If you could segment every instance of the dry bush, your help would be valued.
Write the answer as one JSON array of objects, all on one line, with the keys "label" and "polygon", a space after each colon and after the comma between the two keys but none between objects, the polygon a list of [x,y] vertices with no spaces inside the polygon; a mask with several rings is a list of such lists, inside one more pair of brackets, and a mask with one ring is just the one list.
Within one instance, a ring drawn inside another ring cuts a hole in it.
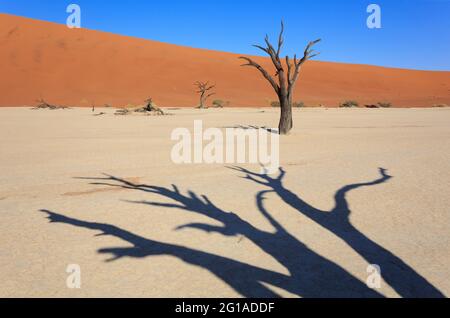
[{"label": "dry bush", "polygon": [[114,114],[115,115],[123,116],[124,115],[130,115],[131,113],[129,109],[127,108],[120,108],[119,110],[118,108]]},{"label": "dry bush", "polygon": [[115,112],[115,115],[130,115],[134,113],[138,113],[150,116],[161,116],[166,115],[159,107],[154,104],[152,99],[150,98],[146,100],[146,102],[145,106],[140,107],[136,108],[136,106],[132,105],[128,105],[127,107],[123,107],[119,109]]},{"label": "dry bush", "polygon": [[271,101],[270,104],[271,107],[278,108],[280,107],[280,102],[278,101]]},{"label": "dry bush", "polygon": [[432,105],[433,108],[437,108],[450,107],[446,104],[436,104]]},{"label": "dry bush", "polygon": [[306,107],[305,103],[303,101],[299,101],[297,102],[293,102],[293,105],[292,106],[296,108],[301,108]]},{"label": "dry bush", "polygon": [[346,108],[359,107],[359,103],[357,101],[353,100],[347,100],[343,102],[338,106],[341,108]]},{"label": "dry bush", "polygon": [[390,108],[392,107],[392,103],[388,102],[378,102],[377,105],[381,108]]},{"label": "dry bush", "polygon": [[38,105],[33,108],[34,109],[47,109],[51,110],[64,109],[68,109],[69,107],[57,105],[53,105],[48,103],[43,99],[39,99],[41,100],[37,100]]},{"label": "dry bush", "polygon": [[212,102],[212,107],[217,108],[222,108],[227,107],[231,104],[230,103],[229,101],[224,101],[220,99],[217,99]]}]

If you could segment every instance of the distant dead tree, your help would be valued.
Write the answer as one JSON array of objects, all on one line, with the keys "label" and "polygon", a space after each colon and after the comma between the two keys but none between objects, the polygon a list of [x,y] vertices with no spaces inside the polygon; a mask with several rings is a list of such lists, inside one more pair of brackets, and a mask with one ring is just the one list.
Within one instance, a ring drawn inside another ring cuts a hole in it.
[{"label": "distant dead tree", "polygon": [[215,88],[215,85],[210,85],[209,82],[205,82],[197,81],[197,82],[193,84],[198,88],[197,93],[200,94],[200,103],[198,107],[199,108],[206,108],[206,103],[207,99],[216,94],[213,92],[209,92]]},{"label": "distant dead tree", "polygon": [[135,109],[134,112],[139,113],[143,113],[149,115],[156,115],[161,116],[165,115],[165,114],[162,109],[161,109],[154,103],[152,98],[148,98],[145,102],[145,106]]},{"label": "distant dead tree", "polygon": [[302,58],[297,60],[297,55],[294,55],[293,64],[288,56],[285,57],[285,62],[282,62],[280,55],[281,49],[284,42],[283,36],[284,30],[284,23],[281,21],[281,29],[276,50],[269,41],[269,37],[267,34],[265,39],[266,47],[258,45],[253,46],[263,51],[269,55],[276,70],[275,77],[278,77],[278,82],[260,65],[250,58],[243,56],[239,58],[248,62],[241,66],[252,66],[259,70],[266,80],[271,84],[277,95],[280,103],[281,111],[279,126],[279,134],[285,135],[289,133],[293,126],[292,113],[292,106],[293,92],[300,73],[301,67],[306,61],[320,54],[313,51],[312,47],[322,40],[319,39],[311,42],[307,45]]},{"label": "distant dead tree", "polygon": [[164,115],[164,112],[154,103],[152,98],[148,98],[145,102],[146,102],[146,106],[144,107],[145,111],[149,112],[153,112],[158,114],[160,115]]}]

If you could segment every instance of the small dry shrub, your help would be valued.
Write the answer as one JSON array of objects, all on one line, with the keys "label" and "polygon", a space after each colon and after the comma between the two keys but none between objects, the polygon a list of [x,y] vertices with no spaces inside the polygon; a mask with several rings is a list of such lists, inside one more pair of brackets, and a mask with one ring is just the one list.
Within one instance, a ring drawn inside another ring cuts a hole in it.
[{"label": "small dry shrub", "polygon": [[346,108],[359,107],[359,103],[357,101],[353,100],[347,100],[343,102],[338,106],[341,108]]},{"label": "small dry shrub", "polygon": [[297,102],[293,102],[293,105],[292,106],[296,108],[301,108],[306,107],[305,103],[303,101],[299,101]]},{"label": "small dry shrub", "polygon": [[69,107],[57,105],[53,105],[48,103],[43,99],[39,99],[41,100],[37,100],[38,105],[33,108],[34,109],[47,109],[51,110],[64,109],[68,109]]},{"label": "small dry shrub", "polygon": [[388,102],[378,102],[377,105],[381,108],[388,108],[392,107],[392,103]]},{"label": "small dry shrub", "polygon": [[280,102],[278,101],[271,101],[270,104],[270,106],[275,108],[278,107],[279,109],[280,105]]}]

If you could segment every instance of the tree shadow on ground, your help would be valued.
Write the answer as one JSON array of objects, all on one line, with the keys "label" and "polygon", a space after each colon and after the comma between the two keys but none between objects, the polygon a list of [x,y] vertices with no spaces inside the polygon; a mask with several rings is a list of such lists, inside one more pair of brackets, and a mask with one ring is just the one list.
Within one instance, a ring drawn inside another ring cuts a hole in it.
[{"label": "tree shadow on ground", "polygon": [[226,129],[233,129],[252,130],[261,130],[259,129],[265,130],[270,133],[278,133],[278,129],[270,128],[266,126],[248,125],[234,125],[232,126],[226,126],[221,128]]},{"label": "tree shadow on ground", "polygon": [[[288,271],[287,275],[188,247],[160,242],[142,237],[112,225],[82,221],[46,210],[41,211],[48,214],[51,222],[60,223],[101,231],[101,235],[110,235],[130,243],[133,247],[116,247],[100,249],[99,253],[112,255],[110,262],[124,257],[141,258],[158,255],[172,255],[187,263],[206,269],[245,297],[275,297],[279,296],[268,284],[302,297],[384,297],[376,291],[368,287],[337,264],[314,252],[292,235],[275,220],[264,205],[265,195],[270,192],[275,192],[282,197],[285,202],[301,211],[307,209],[307,215],[325,212],[313,208],[302,201],[294,194],[282,186],[283,170],[278,179],[273,179],[268,176],[256,174],[242,168],[233,168],[248,174],[247,178],[269,186],[268,190],[261,191],[255,196],[259,213],[273,226],[273,231],[262,231],[233,213],[220,209],[206,196],[200,196],[191,190],[184,194],[174,185],[170,188],[135,183],[112,176],[106,176],[102,178],[83,178],[94,180],[93,184],[141,191],[171,199],[173,203],[163,203],[152,201],[131,202],[170,209],[178,209],[202,215],[219,222],[221,226],[204,223],[195,223],[178,226],[178,230],[193,229],[211,233],[219,233],[225,236],[242,236],[246,238],[272,257]],[[315,216],[314,220],[326,228],[321,222],[331,227],[336,235],[351,236],[356,238],[345,242],[355,244],[353,248],[363,256],[382,253],[366,259],[381,265],[383,277],[392,266],[383,262],[398,261],[408,270],[396,273],[401,276],[388,283],[410,285],[402,280],[414,278],[414,282],[424,284],[419,286],[440,293],[399,259],[382,248],[371,241],[351,226],[350,222],[339,221],[336,216],[332,221],[323,221],[324,216]],[[348,191],[359,187],[379,184],[387,181],[390,177],[381,169],[382,178],[373,182],[346,186],[336,193],[336,208],[330,213],[335,213],[343,218],[350,213],[345,196]],[[421,290],[417,294],[409,292],[409,297],[424,295]],[[398,288],[395,284],[394,289],[402,291],[407,288]],[[438,296],[430,293],[425,296]],[[388,280],[393,273],[388,273]],[[349,234],[341,234],[349,231]]]},{"label": "tree shadow on ground", "polygon": [[278,177],[274,178],[268,175],[256,173],[241,167],[231,167],[231,169],[241,172],[245,174],[245,178],[260,185],[266,186],[269,190],[274,192],[287,204],[302,214],[315,222],[338,237],[361,256],[370,264],[376,264],[380,266],[383,278],[400,296],[408,298],[417,297],[423,298],[428,297],[438,298],[445,297],[440,291],[401,259],[371,239],[354,227],[350,220],[351,211],[346,196],[351,191],[359,188],[377,185],[384,183],[393,178],[388,174],[386,169],[379,168],[380,177],[374,181],[347,185],[338,190],[335,194],[335,207],[329,211],[320,210],[307,203],[300,197],[285,187],[283,183],[286,173],[284,169],[280,168]]}]

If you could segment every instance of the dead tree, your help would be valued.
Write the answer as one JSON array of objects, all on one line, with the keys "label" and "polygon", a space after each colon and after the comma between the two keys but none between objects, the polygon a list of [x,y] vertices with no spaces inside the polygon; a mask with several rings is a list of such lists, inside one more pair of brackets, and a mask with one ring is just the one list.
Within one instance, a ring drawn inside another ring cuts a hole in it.
[{"label": "dead tree", "polygon": [[213,92],[209,92],[216,87],[214,86],[216,85],[209,85],[209,82],[203,82],[197,81],[197,82],[193,84],[198,88],[197,93],[200,94],[200,103],[198,107],[199,108],[206,108],[206,103],[207,99],[216,94]]},{"label": "dead tree", "polygon": [[292,112],[292,106],[293,92],[300,73],[301,67],[305,62],[318,55],[320,53],[315,53],[312,47],[322,40],[311,41],[307,46],[301,59],[297,59],[297,55],[294,55],[293,64],[288,55],[283,62],[280,56],[282,46],[284,42],[283,36],[284,30],[284,25],[281,21],[281,29],[278,41],[278,45],[276,50],[271,43],[267,34],[265,39],[266,47],[255,45],[254,46],[263,51],[269,55],[276,71],[275,76],[278,80],[277,81],[259,64],[253,60],[247,57],[239,57],[248,62],[241,66],[252,66],[259,70],[266,80],[271,84],[277,95],[280,103],[281,111],[279,126],[279,133],[283,135],[288,134],[293,127]]},{"label": "dead tree", "polygon": [[146,106],[144,107],[145,111],[149,112],[153,112],[159,115],[164,115],[164,112],[158,107],[156,105],[153,101],[152,98],[150,98],[145,101],[146,102]]},{"label": "dead tree", "polygon": [[146,103],[145,106],[135,109],[134,112],[139,113],[143,113],[149,115],[158,115],[162,116],[166,114],[154,103],[152,98],[148,98],[145,102]]}]

